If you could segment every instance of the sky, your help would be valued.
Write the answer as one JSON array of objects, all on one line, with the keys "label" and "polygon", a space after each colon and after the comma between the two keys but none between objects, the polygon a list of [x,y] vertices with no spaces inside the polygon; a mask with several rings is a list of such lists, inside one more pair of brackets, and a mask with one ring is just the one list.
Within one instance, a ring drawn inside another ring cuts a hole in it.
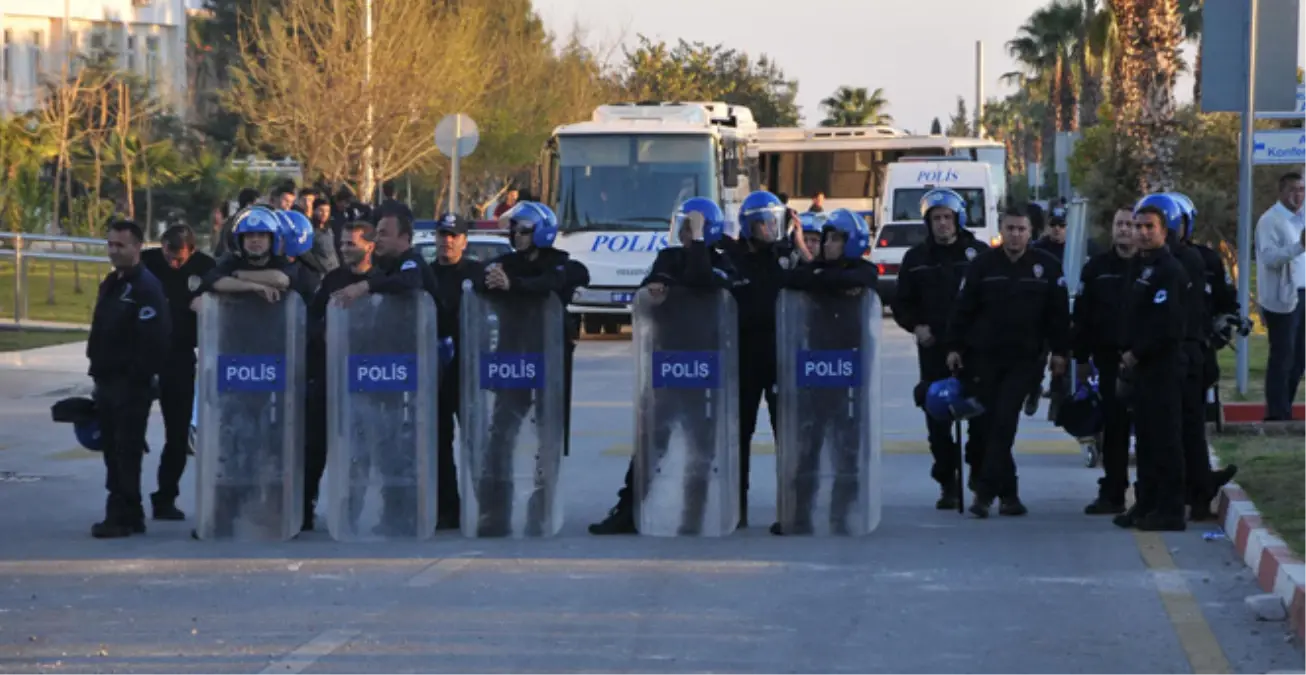
[{"label": "sky", "polygon": [[[814,126],[824,117],[818,103],[843,85],[883,89],[896,126],[925,134],[936,115],[946,127],[961,94],[972,116],[975,97],[975,42],[983,41],[985,99],[1011,93],[1013,88],[1000,83],[1000,76],[1016,69],[1004,46],[1030,14],[1049,0],[740,0],[532,0],[548,29],[565,36],[578,24],[582,26],[587,44],[612,48],[619,43],[634,44],[638,33],[674,44],[679,37],[771,56],[790,78],[799,80],[798,98],[804,126]],[[1175,89],[1180,102],[1191,102],[1192,77],[1182,75]]]}]

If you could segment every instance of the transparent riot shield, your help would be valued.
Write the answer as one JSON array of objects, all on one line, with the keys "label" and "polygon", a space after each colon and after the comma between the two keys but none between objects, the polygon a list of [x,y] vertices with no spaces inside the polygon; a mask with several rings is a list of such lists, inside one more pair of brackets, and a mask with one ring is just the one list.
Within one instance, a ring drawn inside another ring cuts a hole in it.
[{"label": "transparent riot shield", "polygon": [[637,294],[632,310],[634,347],[638,360],[633,468],[633,503],[637,528],[641,534],[657,536],[727,536],[736,529],[739,518],[738,353],[736,305],[728,291],[670,288],[660,301],[644,289]]},{"label": "transparent riot shield", "polygon": [[199,416],[197,428],[197,538],[209,539],[286,540],[297,535],[302,524],[304,459],[303,450],[303,400],[305,381],[305,307],[298,293],[287,293],[274,304],[255,294],[207,294],[203,298],[199,315]]},{"label": "transparent riot shield", "polygon": [[371,295],[344,307],[329,305],[327,315],[328,523],[331,536],[340,542],[376,539],[427,539],[434,535],[436,517],[438,388],[439,355],[436,308],[430,295],[421,291],[400,295]]},{"label": "transparent riot shield", "polygon": [[866,535],[879,525],[881,505],[879,469],[882,431],[879,402],[881,374],[879,360],[882,311],[877,293],[865,292],[855,296],[786,290],[779,293],[777,318],[778,396],[777,480],[778,522],[784,534]]},{"label": "transparent riot shield", "polygon": [[568,404],[564,390],[564,309],[556,296],[496,291],[480,292],[465,286],[461,310],[460,482],[462,531],[468,537],[536,537],[556,535],[563,522],[563,504],[558,487],[565,439],[564,415]]}]

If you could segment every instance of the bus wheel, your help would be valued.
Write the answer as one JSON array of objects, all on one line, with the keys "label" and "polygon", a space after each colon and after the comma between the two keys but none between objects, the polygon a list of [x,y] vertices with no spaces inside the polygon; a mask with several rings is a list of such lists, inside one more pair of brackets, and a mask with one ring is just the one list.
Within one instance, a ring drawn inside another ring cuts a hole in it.
[{"label": "bus wheel", "polygon": [[584,315],[583,320],[583,325],[585,333],[591,335],[596,335],[601,333],[602,325],[601,317],[590,315]]}]

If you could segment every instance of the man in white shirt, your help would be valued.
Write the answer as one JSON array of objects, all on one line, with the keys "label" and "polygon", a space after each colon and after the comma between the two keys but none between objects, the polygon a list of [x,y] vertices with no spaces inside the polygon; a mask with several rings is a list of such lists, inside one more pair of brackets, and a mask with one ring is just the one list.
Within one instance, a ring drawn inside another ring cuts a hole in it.
[{"label": "man in white shirt", "polygon": [[1288,172],[1279,179],[1279,200],[1261,216],[1256,225],[1255,238],[1257,265],[1257,302],[1261,308],[1269,339],[1269,352],[1266,369],[1265,390],[1266,402],[1265,421],[1290,421],[1292,404],[1306,368],[1306,319],[1302,316],[1306,308],[1306,223],[1303,219],[1303,202],[1306,197],[1306,186],[1300,173]]}]

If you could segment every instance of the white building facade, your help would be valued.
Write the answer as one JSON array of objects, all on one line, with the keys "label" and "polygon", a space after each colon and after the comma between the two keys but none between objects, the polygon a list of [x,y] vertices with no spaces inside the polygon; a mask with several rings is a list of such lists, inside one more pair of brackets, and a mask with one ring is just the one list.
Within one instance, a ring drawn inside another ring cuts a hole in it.
[{"label": "white building facade", "polygon": [[183,112],[187,101],[187,0],[0,0],[0,114],[23,113],[39,106],[46,82],[60,79],[66,66],[76,68],[78,54],[89,57],[106,54],[114,58],[119,69],[133,72],[150,82],[157,95],[179,112]]}]

